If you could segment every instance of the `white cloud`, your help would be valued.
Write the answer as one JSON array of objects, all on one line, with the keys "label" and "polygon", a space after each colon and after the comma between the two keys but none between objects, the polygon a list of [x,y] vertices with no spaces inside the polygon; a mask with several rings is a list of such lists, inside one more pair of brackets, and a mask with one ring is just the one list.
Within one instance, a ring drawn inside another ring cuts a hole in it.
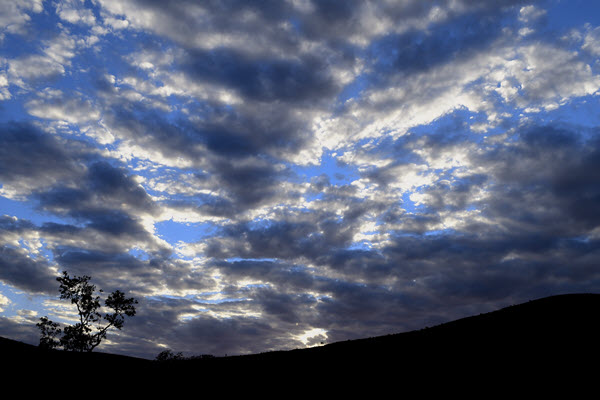
[{"label": "white cloud", "polygon": [[531,34],[535,31],[527,27],[524,28],[521,28],[518,33],[519,33],[520,36],[526,36]]},{"label": "white cloud", "polygon": [[43,42],[43,48],[41,54],[31,54],[8,60],[9,70],[9,82],[23,88],[29,87],[27,81],[58,75],[63,75],[66,71],[65,67],[71,66],[71,59],[75,56],[78,45],[88,46],[94,43],[88,39],[77,42],[68,32],[64,31],[55,37],[49,40]]},{"label": "white cloud", "polygon": [[117,30],[125,29],[129,27],[129,21],[125,19],[113,18],[115,17],[109,16],[105,16],[104,19],[105,24],[110,26],[112,29]]},{"label": "white cloud", "polygon": [[5,308],[11,304],[11,301],[5,296],[1,294],[0,295],[0,312],[4,312]]},{"label": "white cloud", "polygon": [[577,53],[546,44],[524,44],[518,48],[500,46],[492,47],[487,51],[468,59],[459,60],[413,76],[398,83],[392,82],[384,88],[364,91],[363,97],[347,103],[345,114],[315,119],[314,130],[316,141],[325,148],[334,149],[344,148],[361,139],[377,138],[388,135],[401,136],[413,127],[428,124],[448,113],[461,108],[474,112],[485,112],[488,116],[487,130],[503,119],[492,94],[497,92],[506,103],[515,102],[518,107],[531,109],[538,108],[553,109],[572,98],[593,94],[600,88],[600,76],[594,74],[590,66],[580,59]]},{"label": "white cloud", "polygon": [[600,56],[600,27],[597,27],[587,32],[585,36],[584,43],[582,49],[589,52],[595,56]]},{"label": "white cloud", "polygon": [[6,73],[2,72],[1,74],[0,72],[0,101],[5,100],[7,100],[11,98],[11,94],[8,88],[9,83],[7,77]]},{"label": "white cloud", "polygon": [[533,5],[528,5],[530,6],[525,6],[520,9],[519,19],[522,21],[527,22],[537,19],[545,15],[546,14],[546,10],[537,7]]},{"label": "white cloud", "polygon": [[28,13],[31,12],[38,13],[43,10],[42,0],[12,0],[8,1],[0,1],[0,42],[4,39],[6,33],[17,34],[22,34],[25,32],[25,28],[31,19]]},{"label": "white cloud", "polygon": [[115,140],[115,138],[110,131],[104,124],[101,119],[97,124],[84,125],[79,128],[86,136],[94,139],[98,144],[103,145],[112,144]]},{"label": "white cloud", "polygon": [[60,91],[47,90],[41,93],[40,97],[32,100],[25,104],[29,114],[40,118],[61,121],[65,121],[71,124],[83,124],[92,121],[97,121],[100,117],[100,112],[96,109],[91,101],[77,97],[68,97]]},{"label": "white cloud", "polygon": [[44,52],[50,59],[62,65],[70,65],[70,60],[75,56],[76,40],[66,32],[62,31],[61,34],[51,40],[44,42],[45,47]]},{"label": "white cloud", "polygon": [[9,65],[8,73],[11,83],[21,87],[27,87],[26,80],[38,79],[40,78],[63,74],[65,71],[64,67],[47,56],[39,55],[30,55],[7,61]]},{"label": "white cloud", "polygon": [[510,74],[520,83],[523,94],[517,98],[517,103],[522,107],[539,105],[544,106],[550,103],[567,101],[571,98],[593,94],[600,88],[600,76],[594,74],[590,66],[579,59],[578,53],[543,44],[537,44],[524,47],[518,50],[520,61],[516,67],[510,70]]},{"label": "white cloud", "polygon": [[478,78],[482,72],[473,60],[467,60],[455,64],[443,66],[428,73],[419,74],[397,85],[365,92],[363,98],[349,104],[347,112],[343,116],[317,121],[316,138],[322,145],[332,150],[342,148],[362,139],[377,138],[390,135],[396,137],[404,135],[410,128],[428,123],[456,109],[466,107],[473,110],[478,110],[483,107],[480,99],[472,93],[464,91],[464,87]]},{"label": "white cloud", "polygon": [[56,11],[59,17],[64,20],[73,24],[77,24],[94,25],[96,21],[94,14],[90,9],[85,8],[84,0],[63,0],[56,4]]},{"label": "white cloud", "polygon": [[115,138],[121,139],[118,144],[117,148],[113,150],[108,150],[103,153],[106,156],[120,160],[125,162],[129,162],[133,160],[144,160],[151,161],[151,166],[167,166],[179,168],[192,168],[195,164],[195,160],[188,159],[177,155],[165,155],[161,150],[140,144],[128,139],[131,135],[125,130],[116,126],[107,125],[110,132]]}]

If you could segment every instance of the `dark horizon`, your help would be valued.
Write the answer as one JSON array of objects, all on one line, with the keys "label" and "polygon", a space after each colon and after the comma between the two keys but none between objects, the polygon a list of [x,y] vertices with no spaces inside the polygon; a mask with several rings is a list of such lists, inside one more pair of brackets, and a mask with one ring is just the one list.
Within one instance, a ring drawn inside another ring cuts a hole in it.
[{"label": "dark horizon", "polygon": [[[467,342],[472,348],[481,347],[499,356],[498,352],[513,347],[512,353],[523,351],[522,347],[530,347],[528,351],[538,351],[552,341],[556,344],[555,350],[572,352],[574,359],[591,356],[598,351],[592,342],[599,328],[594,321],[594,312],[600,303],[600,293],[570,293],[533,299],[523,303],[514,304],[485,313],[473,315],[407,332],[395,332],[380,336],[360,338],[325,344],[308,348],[287,349],[248,354],[232,354],[219,357],[211,354],[196,354],[185,356],[180,352],[167,349],[152,358],[141,358],[147,361],[154,361],[167,366],[174,364],[189,365],[189,361],[204,362],[218,358],[238,359],[256,363],[287,358],[291,360],[303,357],[352,358],[369,357],[378,358],[390,351],[401,351],[414,357],[417,353],[425,351],[426,347],[434,347],[437,352],[457,352],[459,342],[463,347]],[[13,359],[35,355],[51,357],[60,353],[90,354],[94,351],[79,351],[59,348],[49,349],[0,336],[3,340],[2,345]],[[119,363],[119,360],[140,359],[136,357],[100,352],[107,362]],[[576,353],[574,349],[586,348],[590,353]],[[578,338],[577,346],[573,347],[572,338]],[[494,343],[494,339],[505,343]],[[545,356],[554,354],[550,350]],[[531,354],[521,356],[531,358]],[[538,344],[530,342],[533,338]]]},{"label": "dark horizon", "polygon": [[287,351],[277,351],[234,357],[216,357],[201,355],[180,359],[147,360],[102,353],[51,351],[0,338],[0,348],[5,364],[11,366],[8,376],[17,378],[27,375],[35,381],[53,383],[64,378],[67,370],[70,388],[90,387],[90,371],[105,375],[111,382],[110,389],[141,393],[167,388],[171,391],[196,386],[199,377],[205,389],[226,389],[246,393],[249,386],[257,385],[263,393],[283,393],[290,389],[313,392],[334,391],[338,393],[367,391],[371,394],[398,389],[400,383],[408,393],[447,393],[457,391],[464,395],[476,392],[478,397],[486,391],[514,393],[556,394],[564,392],[576,397],[594,389],[596,375],[593,362],[599,354],[597,339],[600,329],[596,316],[600,301],[600,294],[571,294],[547,297],[435,326],[400,334],[340,342],[324,346]]},{"label": "dark horizon", "polygon": [[307,347],[422,328],[551,295],[600,292],[600,4],[591,0],[517,0],[365,1],[293,0],[269,1],[17,0],[0,4],[0,336],[35,344],[40,336],[35,324],[44,316],[66,325],[76,320],[76,311],[58,297],[56,278],[63,272],[87,276],[107,294],[118,289],[140,301],[122,331],[111,331],[97,351],[151,358],[166,348],[185,354],[245,354]]}]

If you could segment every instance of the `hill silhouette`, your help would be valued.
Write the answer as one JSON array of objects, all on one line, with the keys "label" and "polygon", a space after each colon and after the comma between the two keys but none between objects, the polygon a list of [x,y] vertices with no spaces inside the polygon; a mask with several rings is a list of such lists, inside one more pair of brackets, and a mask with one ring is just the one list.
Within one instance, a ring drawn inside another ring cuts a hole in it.
[{"label": "hill silhouette", "polygon": [[11,372],[16,376],[41,377],[56,379],[64,377],[76,382],[92,370],[97,370],[99,376],[143,376],[145,384],[160,382],[185,385],[200,379],[203,385],[221,385],[233,382],[286,382],[300,389],[312,382],[357,386],[388,387],[402,384],[419,385],[430,390],[461,385],[485,384],[491,387],[500,387],[517,382],[524,384],[535,382],[547,389],[559,383],[582,387],[597,381],[600,331],[600,294],[568,294],[548,297],[416,331],[335,343],[313,348],[270,352],[250,355],[208,358],[196,358],[160,363],[155,361],[102,353],[76,353],[60,351],[43,351],[36,347],[0,337],[0,349],[4,365],[12,365]]}]

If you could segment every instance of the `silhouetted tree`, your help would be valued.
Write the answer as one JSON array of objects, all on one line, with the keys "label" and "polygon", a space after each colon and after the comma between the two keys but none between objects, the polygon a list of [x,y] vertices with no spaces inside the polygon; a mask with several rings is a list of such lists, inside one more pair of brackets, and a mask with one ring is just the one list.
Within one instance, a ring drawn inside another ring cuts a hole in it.
[{"label": "silhouetted tree", "polygon": [[[56,338],[61,332],[58,324],[45,317],[40,318],[41,322],[36,325],[41,330],[40,347],[47,348],[55,348],[60,346],[69,351],[90,352],[101,343],[110,328],[114,327],[120,330],[123,327],[125,316],[134,316],[136,312],[134,304],[139,303],[133,298],[126,298],[123,292],[117,290],[111,293],[104,302],[104,306],[112,311],[103,315],[98,311],[100,307],[100,296],[95,294],[96,286],[89,283],[90,276],[75,277],[71,278],[65,270],[62,277],[56,278],[60,283],[60,298],[69,300],[76,305],[79,316],[79,322],[71,326],[65,326],[62,337],[58,341]],[[107,322],[101,322],[103,318]]]}]

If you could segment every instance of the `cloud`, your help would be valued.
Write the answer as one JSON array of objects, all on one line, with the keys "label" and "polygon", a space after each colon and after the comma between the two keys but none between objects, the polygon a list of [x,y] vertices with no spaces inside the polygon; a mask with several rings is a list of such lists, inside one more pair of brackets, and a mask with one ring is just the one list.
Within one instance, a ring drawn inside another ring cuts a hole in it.
[{"label": "cloud", "polygon": [[0,6],[0,26],[2,29],[2,33],[0,33],[0,41],[4,40],[6,33],[13,34],[24,34],[31,18],[28,12],[40,13],[43,9],[42,0],[16,0],[9,2],[3,2]]},{"label": "cloud", "polygon": [[11,304],[11,301],[5,296],[1,294],[0,295],[0,312],[3,312],[5,307],[6,307]]},{"label": "cloud", "polygon": [[[598,290],[598,225],[598,118],[594,117],[599,86],[595,26],[576,26],[566,35],[557,31],[546,3],[523,1],[438,1],[332,2],[328,1],[226,2],[102,0],[44,3],[46,12],[28,20],[37,3],[19,3],[0,17],[16,23],[0,72],[0,96],[4,99],[0,129],[0,195],[9,198],[6,214],[0,220],[3,284],[35,295],[54,290],[53,278],[60,269],[92,276],[100,288],[126,290],[140,300],[139,311],[126,330],[110,337],[104,350],[152,358],[165,347],[188,353],[236,354],[305,346],[307,335],[317,332],[328,342],[414,329],[550,294]],[[29,337],[30,331],[16,329],[16,320],[30,327],[34,318],[26,313],[0,322],[10,332]],[[47,33],[39,39],[23,36],[27,31]],[[56,309],[56,302],[46,302],[38,311]]]},{"label": "cloud", "polygon": [[74,35],[68,30],[63,28],[61,31],[41,41],[37,46],[37,51],[33,52],[27,47],[27,52],[18,52],[18,56],[8,59],[8,78],[10,83],[18,86],[23,89],[29,90],[44,82],[48,79],[56,79],[60,76],[65,75],[71,66],[71,61],[81,50],[93,45],[96,40],[96,36],[89,36],[84,38]]},{"label": "cloud", "polygon": [[65,71],[64,66],[50,58],[40,55],[31,55],[12,60],[9,63],[9,76],[15,81],[18,86],[25,86],[23,79],[30,80],[51,77],[63,74]]},{"label": "cloud", "polygon": [[[369,50],[371,52],[369,59],[374,61],[375,79],[385,79],[386,75],[390,74],[397,78],[411,75],[416,72],[421,73],[456,59],[461,59],[468,57],[489,46],[502,35],[503,27],[497,14],[485,14],[478,10],[473,12],[460,15],[436,25],[427,31],[418,30],[405,32],[398,34],[389,34],[371,43]],[[461,29],[466,25],[470,29]]]},{"label": "cloud", "polygon": [[39,98],[33,99],[26,104],[29,113],[36,117],[49,120],[64,121],[71,124],[85,124],[92,121],[97,121],[100,117],[99,111],[95,109],[91,101],[73,97],[70,98],[61,91],[46,90],[41,93]]},{"label": "cloud", "polygon": [[56,215],[60,215],[74,221],[76,225],[66,224],[47,224],[43,226],[48,236],[55,233],[68,239],[71,244],[86,249],[100,249],[111,252],[126,252],[137,246],[142,248],[146,251],[160,253],[168,250],[169,246],[154,235],[153,221],[152,216],[158,212],[158,207],[142,188],[129,177],[123,174],[123,171],[103,162],[96,162],[88,167],[85,175],[81,176],[80,186],[75,190],[68,184],[58,185],[51,189],[35,193],[33,197],[38,201],[38,205],[42,210],[49,211]]},{"label": "cloud", "polygon": [[[154,326],[155,335],[152,339],[159,343],[168,343],[170,347],[183,351],[188,355],[212,354],[218,356],[256,352],[266,348],[273,349],[285,348],[291,335],[280,328],[272,326],[259,319],[239,316],[235,318],[221,319],[208,316],[200,316],[182,324],[177,318],[177,304],[171,303],[166,309],[163,302],[156,302],[152,305],[162,311],[162,318],[157,315],[145,325],[142,319],[136,321],[137,326],[131,329],[140,328],[140,333],[147,332],[148,327]],[[162,350],[158,347],[153,347],[144,354],[157,354]],[[191,309],[192,313],[197,314],[197,310]],[[263,341],[262,345],[256,346],[259,341]],[[219,337],[218,342],[213,339]]]},{"label": "cloud", "polygon": [[478,158],[478,163],[488,169],[491,179],[496,182],[494,190],[483,200],[490,205],[485,210],[495,216],[504,215],[510,210],[515,213],[514,221],[526,228],[528,224],[534,229],[539,229],[542,225],[545,232],[559,232],[570,235],[577,231],[582,233],[590,230],[597,226],[597,207],[593,206],[597,194],[594,188],[598,177],[593,172],[598,161],[598,141],[584,132],[577,132],[570,128],[559,128],[551,126],[534,126],[522,129],[521,140],[517,146],[500,147],[491,151],[484,157]]},{"label": "cloud", "polygon": [[19,341],[35,345],[39,344],[39,330],[35,327],[33,318],[12,318],[0,316],[0,328],[3,333],[2,337],[11,338],[19,338]]},{"label": "cloud", "polygon": [[24,250],[11,247],[4,244],[0,249],[0,279],[4,282],[20,289],[25,290],[30,293],[51,293],[54,289],[53,281],[55,277],[45,259],[34,259]]},{"label": "cloud", "polygon": [[190,54],[189,60],[183,60],[182,67],[194,80],[215,82],[233,88],[248,100],[268,102],[276,101],[294,102],[313,101],[320,98],[329,97],[341,89],[332,78],[326,64],[316,57],[306,57],[300,60],[264,59],[252,59],[239,52],[221,49],[217,49],[210,51],[196,51]]},{"label": "cloud", "polygon": [[569,98],[594,94],[600,86],[599,77],[594,75],[589,65],[577,60],[576,55],[564,50],[542,45],[532,46],[522,48],[524,69],[514,70],[514,75],[521,84],[523,94],[521,98],[522,104],[541,101],[543,106],[547,101],[562,102]]},{"label": "cloud", "polygon": [[80,0],[62,0],[56,4],[56,12],[61,19],[73,24],[77,24],[94,25],[96,22],[95,16],[91,10],[84,8],[84,1]]},{"label": "cloud", "polygon": [[521,8],[519,14],[519,19],[526,22],[537,19],[545,15],[546,15],[546,10],[540,8],[535,6],[536,5],[530,5],[522,7]]},{"label": "cloud", "polygon": [[588,32],[587,33],[584,39],[584,43],[582,49],[587,51],[591,53],[592,55],[596,56],[600,55],[600,27],[596,27]]},{"label": "cloud", "polygon": [[3,183],[2,189],[2,195],[11,198],[17,198],[25,196],[44,187],[49,187],[61,180],[79,176],[84,171],[77,161],[77,152],[85,152],[85,146],[78,146],[74,143],[73,147],[68,150],[68,144],[59,138],[45,134],[31,124],[10,122],[3,124],[0,128],[2,133],[0,137],[0,159],[3,167],[0,171],[0,177]]}]

